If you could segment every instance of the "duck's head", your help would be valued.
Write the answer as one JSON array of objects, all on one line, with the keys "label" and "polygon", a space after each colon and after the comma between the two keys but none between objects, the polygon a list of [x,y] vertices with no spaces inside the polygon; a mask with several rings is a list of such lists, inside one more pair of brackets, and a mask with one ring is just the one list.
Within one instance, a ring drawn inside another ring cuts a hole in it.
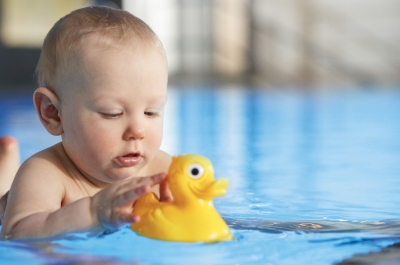
[{"label": "duck's head", "polygon": [[173,195],[175,201],[186,200],[195,197],[206,200],[211,200],[211,199],[225,194],[229,183],[226,179],[215,180],[213,167],[210,160],[200,155],[182,155],[171,158],[173,159],[168,172],[168,181],[169,187]]}]

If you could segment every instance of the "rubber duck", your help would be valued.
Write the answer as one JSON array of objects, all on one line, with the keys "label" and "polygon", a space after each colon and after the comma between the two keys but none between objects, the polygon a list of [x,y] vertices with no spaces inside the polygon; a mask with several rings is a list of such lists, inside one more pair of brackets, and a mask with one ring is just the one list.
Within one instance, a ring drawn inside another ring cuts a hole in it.
[{"label": "rubber duck", "polygon": [[167,179],[168,184],[174,199],[172,202],[160,202],[154,193],[148,193],[138,199],[134,205],[133,214],[140,216],[140,221],[136,223],[131,224],[131,228],[140,235],[155,239],[161,240],[183,242],[201,242],[212,243],[222,241],[231,240],[232,236],[227,225],[214,207],[212,201],[213,198],[224,195],[229,184],[227,179],[223,179],[215,180],[213,166],[208,158],[198,155],[180,155],[172,158],[172,162],[169,168]]}]

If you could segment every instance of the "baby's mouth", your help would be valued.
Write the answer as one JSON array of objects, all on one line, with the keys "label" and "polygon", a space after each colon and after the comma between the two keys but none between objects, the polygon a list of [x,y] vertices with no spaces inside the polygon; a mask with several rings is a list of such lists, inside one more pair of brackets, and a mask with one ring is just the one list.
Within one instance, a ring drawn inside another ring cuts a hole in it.
[{"label": "baby's mouth", "polygon": [[140,153],[132,153],[128,154],[123,156],[124,157],[139,157],[140,155]]},{"label": "baby's mouth", "polygon": [[130,153],[116,158],[117,163],[121,166],[123,167],[127,167],[134,166],[140,163],[142,159],[142,157],[140,153],[136,152],[134,153]]}]

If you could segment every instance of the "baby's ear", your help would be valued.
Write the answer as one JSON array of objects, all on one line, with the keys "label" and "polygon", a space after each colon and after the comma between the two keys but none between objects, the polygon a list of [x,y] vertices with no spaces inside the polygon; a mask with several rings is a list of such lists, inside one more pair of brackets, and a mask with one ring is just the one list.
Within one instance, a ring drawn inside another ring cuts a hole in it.
[{"label": "baby's ear", "polygon": [[56,136],[61,135],[63,132],[60,116],[59,118],[60,113],[59,106],[59,99],[55,93],[45,87],[40,87],[35,90],[33,97],[34,104],[39,117],[41,122],[49,133]]}]

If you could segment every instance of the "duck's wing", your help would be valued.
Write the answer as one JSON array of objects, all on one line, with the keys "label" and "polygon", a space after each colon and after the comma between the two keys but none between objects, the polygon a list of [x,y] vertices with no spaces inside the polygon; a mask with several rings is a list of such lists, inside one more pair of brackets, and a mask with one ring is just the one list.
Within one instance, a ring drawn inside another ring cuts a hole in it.
[{"label": "duck's wing", "polygon": [[134,209],[134,213],[144,212],[148,212],[149,210],[153,210],[156,206],[160,204],[160,203],[157,197],[154,193],[150,192],[142,196],[135,202]]},{"label": "duck's wing", "polygon": [[[164,229],[173,225],[165,215],[163,211],[164,207],[171,204],[168,202],[160,202],[155,194],[150,192],[144,195],[137,200],[134,206],[132,213],[140,216],[144,219],[137,224],[141,224],[142,234],[148,233],[143,231],[144,227],[151,228],[153,229],[160,226]],[[133,224],[133,230],[134,228],[136,224]],[[161,230],[158,227],[157,231]]]}]

